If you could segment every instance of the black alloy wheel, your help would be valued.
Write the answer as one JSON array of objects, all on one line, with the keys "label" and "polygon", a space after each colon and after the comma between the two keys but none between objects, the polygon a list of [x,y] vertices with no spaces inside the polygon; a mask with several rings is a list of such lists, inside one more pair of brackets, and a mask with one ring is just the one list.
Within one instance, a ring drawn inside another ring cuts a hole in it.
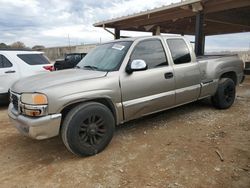
[{"label": "black alloy wheel", "polygon": [[68,150],[77,155],[82,156],[87,156],[94,155],[100,152],[107,147],[113,136],[115,128],[115,122],[114,117],[112,113],[109,108],[102,104],[95,102],[86,102],[88,103],[83,103],[77,106],[70,111],[65,118],[62,125],[61,130],[61,136],[64,143]]},{"label": "black alloy wheel", "polygon": [[107,129],[104,124],[104,119],[100,116],[95,115],[91,115],[85,119],[80,127],[79,132],[79,136],[82,144],[86,144],[92,146],[94,146],[102,141],[103,137],[104,137],[107,130]]},{"label": "black alloy wheel", "polygon": [[234,102],[236,94],[236,88],[235,84],[233,80],[229,78],[222,78],[219,82],[219,84],[216,92],[214,96],[211,97],[213,106],[219,109],[226,109],[230,107],[231,107]]}]

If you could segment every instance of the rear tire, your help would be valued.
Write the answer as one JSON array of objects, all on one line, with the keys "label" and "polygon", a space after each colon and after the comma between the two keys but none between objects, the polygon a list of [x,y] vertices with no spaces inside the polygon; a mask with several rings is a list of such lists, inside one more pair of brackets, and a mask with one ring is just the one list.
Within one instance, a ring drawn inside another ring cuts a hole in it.
[{"label": "rear tire", "polygon": [[79,156],[89,156],[94,155],[102,151],[110,142],[113,136],[115,128],[115,121],[113,115],[109,109],[104,105],[99,103],[93,102],[89,102],[87,103],[81,104],[72,109],[67,115],[62,125],[61,134],[62,139],[64,143],[68,150],[75,154]]},{"label": "rear tire", "polygon": [[219,109],[226,109],[232,106],[233,102],[234,103],[236,92],[235,84],[233,80],[229,78],[222,78],[219,82],[218,88],[214,96],[211,98],[213,106]]}]

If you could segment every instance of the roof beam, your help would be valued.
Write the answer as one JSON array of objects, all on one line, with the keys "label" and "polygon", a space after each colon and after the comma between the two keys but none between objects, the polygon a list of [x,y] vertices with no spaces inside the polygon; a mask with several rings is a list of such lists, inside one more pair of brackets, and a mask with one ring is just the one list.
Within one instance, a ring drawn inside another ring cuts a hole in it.
[{"label": "roof beam", "polygon": [[205,19],[206,21],[211,22],[222,24],[230,25],[231,26],[235,26],[248,29],[250,30],[250,25],[244,25],[231,22],[223,21],[212,19]]},{"label": "roof beam", "polygon": [[182,19],[180,18],[190,17],[195,15],[195,13],[190,10],[185,10],[179,9],[179,10],[169,13],[162,14],[158,16],[151,15],[150,17],[146,17],[139,19],[131,21],[127,21],[129,20],[123,22],[119,22],[114,25],[116,25],[123,29],[124,28],[134,26],[143,26],[155,24],[157,25],[157,24],[165,22],[171,20]]},{"label": "roof beam", "polygon": [[250,6],[250,0],[226,0],[220,1],[222,0],[215,1],[211,1],[211,0],[204,4],[204,7],[205,5],[204,12],[205,14],[210,13],[222,11],[244,7]]}]

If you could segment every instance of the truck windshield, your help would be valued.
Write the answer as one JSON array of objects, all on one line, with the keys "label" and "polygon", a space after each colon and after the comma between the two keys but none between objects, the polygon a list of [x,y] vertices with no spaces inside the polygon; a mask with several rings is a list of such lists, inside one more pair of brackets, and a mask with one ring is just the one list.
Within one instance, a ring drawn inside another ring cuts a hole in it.
[{"label": "truck windshield", "polygon": [[89,53],[77,64],[77,68],[102,71],[115,71],[119,69],[122,62],[128,50],[132,43],[132,41],[123,41],[118,42],[115,42],[103,44],[97,47]]}]

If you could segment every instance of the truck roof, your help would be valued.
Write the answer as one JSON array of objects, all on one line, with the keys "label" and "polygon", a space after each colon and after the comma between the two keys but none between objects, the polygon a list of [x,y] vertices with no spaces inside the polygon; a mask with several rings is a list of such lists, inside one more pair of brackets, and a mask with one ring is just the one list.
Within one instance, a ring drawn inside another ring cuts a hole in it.
[{"label": "truck roof", "polygon": [[126,38],[123,38],[110,41],[104,43],[108,43],[116,41],[134,41],[138,39],[142,39],[146,38],[144,39],[159,38],[183,38],[182,36],[178,35],[158,35],[154,36],[146,36],[134,37],[128,38],[130,37]]}]

